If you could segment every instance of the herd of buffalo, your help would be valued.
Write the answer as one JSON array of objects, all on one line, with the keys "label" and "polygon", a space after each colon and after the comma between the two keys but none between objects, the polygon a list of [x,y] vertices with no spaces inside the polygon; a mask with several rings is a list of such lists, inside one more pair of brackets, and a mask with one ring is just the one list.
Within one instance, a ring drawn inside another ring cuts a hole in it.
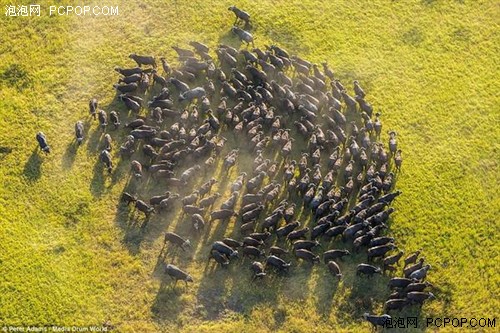
[{"label": "herd of buffalo", "polygon": [[[275,45],[249,49],[248,43],[253,44],[252,34],[236,25],[240,20],[249,25],[250,15],[232,5],[236,20],[231,31],[248,46],[240,50],[219,44],[212,55],[208,46],[198,42],[189,42],[190,48],[173,47],[178,56],[179,65],[175,67],[163,58],[133,54],[129,56],[138,66],[115,69],[121,77],[114,86],[127,113],[131,111],[137,116],[122,127],[119,112],[100,109],[97,98],[88,102],[91,118],[98,121],[103,132],[121,128],[129,134],[112,156],[113,143],[110,134],[104,134],[99,158],[109,173],[113,173],[113,158],[130,159],[131,177],[141,179],[146,173],[167,190],[163,194],[145,200],[125,191],[121,199],[147,217],[181,206],[183,214],[192,225],[193,232],[203,233],[209,223],[235,223],[240,237],[220,239],[212,243],[208,257],[222,267],[238,263],[241,256],[252,258],[250,266],[254,279],[262,279],[272,271],[285,275],[299,261],[325,265],[334,278],[342,279],[343,259],[353,253],[366,252],[366,262],[358,265],[356,271],[360,277],[397,272],[397,263],[404,260],[402,276],[390,278],[389,287],[393,292],[384,305],[387,312],[423,302],[434,297],[428,289],[433,286],[425,280],[430,267],[418,251],[406,256],[396,245],[393,238],[385,235],[393,209],[390,205],[401,192],[393,190],[396,176],[401,169],[402,159],[395,131],[388,131],[389,138],[387,147],[380,141],[382,130],[381,114],[375,112],[359,82],[353,81],[352,91],[341,83],[326,62],[318,65],[294,55]],[[232,168],[245,169],[231,183],[228,198],[212,192],[212,187],[220,180],[210,177],[190,193],[194,181],[201,178],[216,167],[222,168],[225,176]],[[187,238],[172,232],[166,232],[165,245],[187,249],[192,245]],[[192,275],[169,263],[165,272],[176,281],[193,282]],[[363,317],[375,326],[385,324],[390,315],[375,316],[367,313]],[[51,152],[46,136],[40,131],[35,137],[45,153]],[[78,121],[75,126],[76,141],[79,145],[84,139],[84,122]],[[253,157],[253,165],[238,165],[242,155]],[[226,143],[234,142],[235,147],[227,147]]]}]

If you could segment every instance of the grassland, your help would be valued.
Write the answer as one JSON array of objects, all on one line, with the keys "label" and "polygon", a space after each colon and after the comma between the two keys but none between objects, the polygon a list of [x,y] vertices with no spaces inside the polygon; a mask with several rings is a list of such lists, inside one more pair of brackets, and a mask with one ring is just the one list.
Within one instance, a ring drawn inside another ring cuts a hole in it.
[{"label": "grassland", "polygon": [[[195,283],[184,289],[172,290],[158,273],[163,231],[183,229],[175,215],[153,220],[143,233],[126,225],[130,218],[118,203],[118,196],[129,183],[127,163],[120,164],[112,178],[104,177],[96,155],[100,135],[95,122],[89,130],[85,144],[76,150],[72,139],[75,120],[87,118],[87,102],[92,95],[114,108],[112,83],[117,79],[113,66],[130,64],[126,56],[131,52],[161,55],[174,59],[170,45],[184,45],[191,40],[199,40],[213,47],[222,41],[236,46],[236,41],[228,32],[233,18],[227,10],[228,1],[156,1],[109,1],[120,6],[119,17],[50,17],[43,2],[41,18],[0,18],[0,280],[0,325],[43,324],[76,325],[100,324],[109,319],[120,332],[244,332],[248,331],[317,332],[352,332],[370,329],[359,317],[367,308],[379,313],[386,291],[384,279],[360,281],[354,277],[353,264],[345,270],[345,279],[337,286],[322,267],[298,267],[289,278],[276,278],[259,285],[252,285],[245,265],[231,267],[228,271],[206,269],[206,245],[200,240],[192,253],[175,255],[174,260],[194,275]],[[433,269],[428,279],[437,286],[436,300],[425,305],[419,317],[499,317],[499,164],[500,121],[499,96],[499,27],[500,7],[497,1],[368,1],[279,1],[237,2],[253,15],[253,31],[258,46],[273,42],[314,62],[327,61],[344,83],[357,78],[369,93],[369,100],[383,115],[384,129],[396,129],[405,159],[397,187],[405,193],[396,202],[391,232],[405,251],[421,249]],[[48,136],[54,152],[49,156],[38,156],[33,135],[41,128]]]}]

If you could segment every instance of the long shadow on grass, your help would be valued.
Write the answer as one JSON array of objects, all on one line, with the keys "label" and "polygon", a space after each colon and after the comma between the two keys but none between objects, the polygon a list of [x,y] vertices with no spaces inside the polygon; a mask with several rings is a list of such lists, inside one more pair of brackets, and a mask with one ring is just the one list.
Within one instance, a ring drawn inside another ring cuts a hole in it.
[{"label": "long shadow on grass", "polygon": [[[409,333],[418,332],[423,332],[427,330],[426,320],[426,316],[422,311],[421,307],[417,305],[413,305],[405,308],[400,312],[392,310],[388,313],[394,318],[395,317],[401,320],[401,317],[404,321],[405,332],[411,332]],[[400,332],[402,327],[393,326],[392,329],[387,329],[387,332]],[[397,323],[393,323],[394,326]]]},{"label": "long shadow on grass", "polygon": [[93,155],[97,155],[101,152],[102,148],[102,145],[101,140],[104,136],[106,132],[98,125],[88,137],[86,144],[87,152],[89,154]]},{"label": "long shadow on grass", "polygon": [[97,160],[94,165],[93,172],[93,177],[91,181],[90,188],[91,192],[93,196],[98,198],[98,197],[102,196],[105,191],[105,184],[106,178],[111,176],[108,172],[103,166],[103,164],[99,159],[97,156]]},{"label": "long shadow on grass", "polygon": [[[226,268],[220,268],[213,260],[206,264],[204,273],[196,295],[197,301],[201,306],[197,310],[196,316],[203,320],[214,320],[219,318],[227,310],[246,315],[250,315],[254,307],[263,303],[276,304],[278,296],[282,287],[285,283],[286,276],[281,276],[271,273],[262,280],[258,280],[252,281],[252,275],[250,269],[250,264],[253,260],[245,259],[245,260],[233,262]],[[249,273],[242,276],[237,273]]]},{"label": "long shadow on grass", "polygon": [[[124,204],[120,204],[115,219],[115,223],[125,232],[123,243],[132,255],[138,254],[143,243],[151,244],[167,230],[170,224],[177,222],[178,216],[175,215],[180,211],[179,205],[175,204],[170,211],[159,211],[157,206],[156,212],[152,214],[150,218],[144,219],[143,213],[135,211],[133,203],[128,208]],[[125,177],[129,177],[129,180],[123,191],[136,196],[147,203],[152,196],[163,194],[167,189],[173,193],[177,192],[177,189],[170,188],[165,186],[162,180],[156,179],[146,170],[141,180],[133,179],[130,174],[130,162],[135,159],[145,165],[149,165],[152,161],[141,153],[142,140],[136,140],[139,141],[135,148],[136,152],[131,157],[125,156],[116,157],[116,152],[127,134],[128,130],[124,130],[114,131],[112,130],[108,132],[112,136],[114,143],[114,161],[118,160],[111,177],[111,187]],[[109,111],[112,109],[124,110],[122,104],[115,95],[115,99],[105,108]],[[120,118],[123,125],[130,119],[135,119],[135,114],[120,112],[121,116],[125,115],[126,119]],[[163,123],[162,128],[165,129],[176,120],[168,119]],[[152,93],[150,90],[146,95],[145,99],[147,101]],[[178,165],[175,171],[181,170]],[[187,191],[184,187],[181,191]]]},{"label": "long shadow on grass", "polygon": [[[321,315],[324,320],[328,320],[333,304],[333,300],[338,287],[341,282],[335,277],[329,273],[327,268],[323,264],[319,269],[318,276],[316,282],[315,288],[313,292],[317,296],[316,309],[317,313]],[[341,265],[341,268],[346,266],[342,263],[338,264]]]},{"label": "long shadow on grass", "polygon": [[[355,310],[352,314],[355,319],[361,317],[364,312],[373,308],[374,306],[373,301],[379,301],[387,298],[390,292],[390,290],[386,287],[389,280],[389,277],[376,274],[372,277],[364,276],[363,275],[359,276],[355,274],[355,268],[352,277],[352,289],[349,297],[350,303],[356,305]],[[365,254],[357,255],[355,267],[359,263],[367,261],[359,258],[364,258]],[[371,263],[376,266],[381,266],[376,263]]]},{"label": "long shadow on grass", "polygon": [[32,152],[28,160],[25,164],[23,171],[23,175],[30,181],[32,182],[36,181],[40,178],[41,174],[41,167],[43,160],[39,153],[39,150],[37,146]]},{"label": "long shadow on grass", "polygon": [[67,147],[63,155],[62,160],[62,166],[64,170],[67,170],[71,168],[75,160],[77,151],[79,146],[77,142],[73,140]]},{"label": "long shadow on grass", "polygon": [[[63,155],[62,160],[62,165],[63,169],[67,170],[71,168],[75,160],[78,149],[80,149],[81,144],[77,143],[76,139],[72,139],[74,140],[69,144],[68,145]],[[90,121],[86,120],[84,124],[84,131],[83,136],[84,140],[87,140],[88,135],[91,124]]]},{"label": "long shadow on grass", "polygon": [[116,215],[115,222],[124,232],[124,236],[122,241],[124,245],[128,250],[131,255],[137,255],[140,251],[141,247],[144,242],[150,244],[163,234],[160,229],[162,229],[161,221],[158,217],[153,215],[145,218],[144,214],[136,210],[133,206],[127,207],[123,204],[121,204]]},{"label": "long shadow on grass", "polygon": [[[108,190],[120,180],[128,176],[128,173],[130,160],[122,156],[114,156],[119,149],[116,143],[112,144],[112,159],[114,164],[111,173],[108,173],[100,159],[100,153],[103,147],[101,146],[100,139],[105,134],[99,129],[93,132],[93,134],[89,140],[88,147],[93,147],[96,151],[94,155],[96,160],[93,171],[93,178],[91,182],[91,192],[95,197],[99,197],[107,190]],[[75,154],[71,149],[78,149],[75,147],[76,143],[71,144],[67,149],[67,154],[72,154],[73,160]],[[106,184],[109,178],[109,183],[107,186]]]},{"label": "long shadow on grass", "polygon": [[161,269],[158,270],[162,273],[157,274],[161,281],[159,289],[151,308],[154,319],[160,321],[168,321],[170,322],[176,319],[183,309],[188,306],[186,298],[180,296],[193,286],[186,285],[183,281],[179,281],[176,285],[168,275],[164,273],[166,265],[162,265]]},{"label": "long shadow on grass", "polygon": [[[143,213],[136,210],[132,202],[128,207],[125,203],[121,202],[117,209],[117,213],[115,217],[115,224],[121,228],[124,232],[123,243],[132,255],[137,255],[140,251],[142,243],[150,244],[154,243],[158,237],[161,237],[168,228],[176,219],[176,215],[181,208],[175,203],[171,211],[160,211],[157,206],[154,212],[147,219]],[[138,180],[131,176],[121,195],[125,192],[136,196],[148,204],[150,196],[159,194],[161,193],[154,193],[165,189],[160,189],[154,181],[149,179],[146,174],[142,180]],[[150,188],[145,184],[150,184],[154,188]],[[168,246],[165,251],[170,249]]]},{"label": "long shadow on grass", "polygon": [[[133,160],[128,157],[123,155],[119,155],[113,159],[116,164],[112,173],[111,178],[111,186],[115,185],[118,182],[122,179],[130,176],[129,172],[130,170],[130,162]],[[119,149],[118,144],[115,144],[115,154]],[[118,161],[116,163],[116,161],[118,157]]]},{"label": "long shadow on grass", "polygon": [[[405,332],[420,332],[425,331],[425,319],[419,306],[407,306],[402,311],[392,310],[388,312],[382,308],[382,312],[374,310],[378,304],[387,300],[391,291],[387,286],[389,281],[392,276],[383,276],[375,274],[372,278],[365,276],[357,276],[355,273],[355,266],[361,262],[366,262],[365,257],[365,252],[353,257],[355,264],[347,273],[344,277],[345,286],[350,289],[350,294],[345,303],[340,304],[339,311],[349,313],[353,319],[361,319],[365,312],[379,315],[386,312],[394,318],[404,318],[405,324]],[[408,319],[412,320],[414,317],[419,324],[417,328],[408,325]],[[394,332],[401,331],[401,327],[387,330],[385,331]],[[381,262],[371,263],[376,266],[381,266]]]}]

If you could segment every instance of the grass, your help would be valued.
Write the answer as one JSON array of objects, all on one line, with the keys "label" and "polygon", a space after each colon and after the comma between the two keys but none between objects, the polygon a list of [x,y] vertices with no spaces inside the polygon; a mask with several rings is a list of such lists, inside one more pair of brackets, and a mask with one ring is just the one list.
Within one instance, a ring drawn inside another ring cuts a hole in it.
[{"label": "grass", "polygon": [[[0,325],[97,325],[109,319],[120,332],[243,332],[252,331],[305,332],[331,331],[340,332],[367,331],[369,326],[359,318],[365,310],[381,311],[383,297],[388,294],[384,277],[369,281],[354,278],[354,263],[363,260],[360,256],[345,261],[345,279],[336,286],[322,265],[309,270],[305,265],[294,269],[290,277],[276,277],[257,285],[251,284],[246,264],[215,271],[206,270],[207,244],[196,242],[192,253],[167,256],[193,275],[196,283],[173,291],[157,271],[164,230],[186,230],[176,215],[153,219],[142,233],[127,225],[130,218],[117,202],[120,194],[128,184],[128,163],[121,163],[113,177],[104,177],[97,159],[100,132],[94,122],[89,128],[86,141],[77,150],[72,140],[75,120],[87,118],[87,101],[95,95],[105,108],[114,107],[112,85],[118,77],[112,69],[116,65],[131,65],[126,56],[132,52],[175,58],[170,45],[186,45],[189,40],[199,40],[213,47],[221,42],[233,44],[237,43],[228,32],[233,19],[227,8],[232,2],[207,0],[203,1],[139,2],[109,1],[121,8],[119,17],[48,16],[47,4],[42,4],[42,17],[2,17],[0,43],[0,276]],[[383,114],[384,130],[396,129],[405,160],[397,186],[405,193],[396,200],[391,231],[400,247],[410,252],[420,248],[433,268],[428,279],[437,286],[436,300],[425,305],[419,317],[499,317],[499,180],[499,62],[498,3],[494,1],[378,1],[368,2],[303,0],[299,1],[242,1],[237,4],[252,13],[257,46],[273,43],[314,62],[327,61],[344,84],[358,78],[368,93],[369,101]],[[45,131],[54,152],[48,156],[38,155],[33,135],[39,130]],[[215,225],[210,236],[224,232],[225,225]],[[116,143],[124,136],[113,132]],[[151,186],[143,194],[160,190]],[[231,234],[232,224],[225,232]]]}]

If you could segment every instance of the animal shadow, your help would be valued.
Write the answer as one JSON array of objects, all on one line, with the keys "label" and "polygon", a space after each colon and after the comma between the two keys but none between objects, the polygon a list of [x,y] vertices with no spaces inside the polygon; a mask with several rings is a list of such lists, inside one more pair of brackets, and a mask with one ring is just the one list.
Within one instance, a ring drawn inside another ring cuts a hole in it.
[{"label": "animal shadow", "polygon": [[234,33],[230,30],[228,30],[228,31],[220,36],[219,40],[219,44],[224,44],[233,47],[239,50],[242,44],[242,43]]},{"label": "animal shadow", "polygon": [[32,182],[36,181],[40,178],[41,174],[41,168],[42,162],[43,160],[39,154],[38,148],[35,148],[32,153],[28,160],[25,164],[23,171],[23,175],[30,181]]},{"label": "animal shadow", "polygon": [[180,281],[176,283],[165,273],[164,269],[167,265],[159,265],[158,271],[155,273],[155,277],[161,280],[159,290],[151,307],[151,311],[155,320],[172,322],[176,319],[184,307],[187,306],[187,301],[184,297],[180,297],[187,291],[185,290],[193,287],[189,285],[186,286],[184,282]]},{"label": "animal shadow", "polygon": [[73,142],[68,145],[62,158],[62,168],[66,170],[71,168],[75,160],[77,151],[78,149],[78,144],[79,143]]}]

